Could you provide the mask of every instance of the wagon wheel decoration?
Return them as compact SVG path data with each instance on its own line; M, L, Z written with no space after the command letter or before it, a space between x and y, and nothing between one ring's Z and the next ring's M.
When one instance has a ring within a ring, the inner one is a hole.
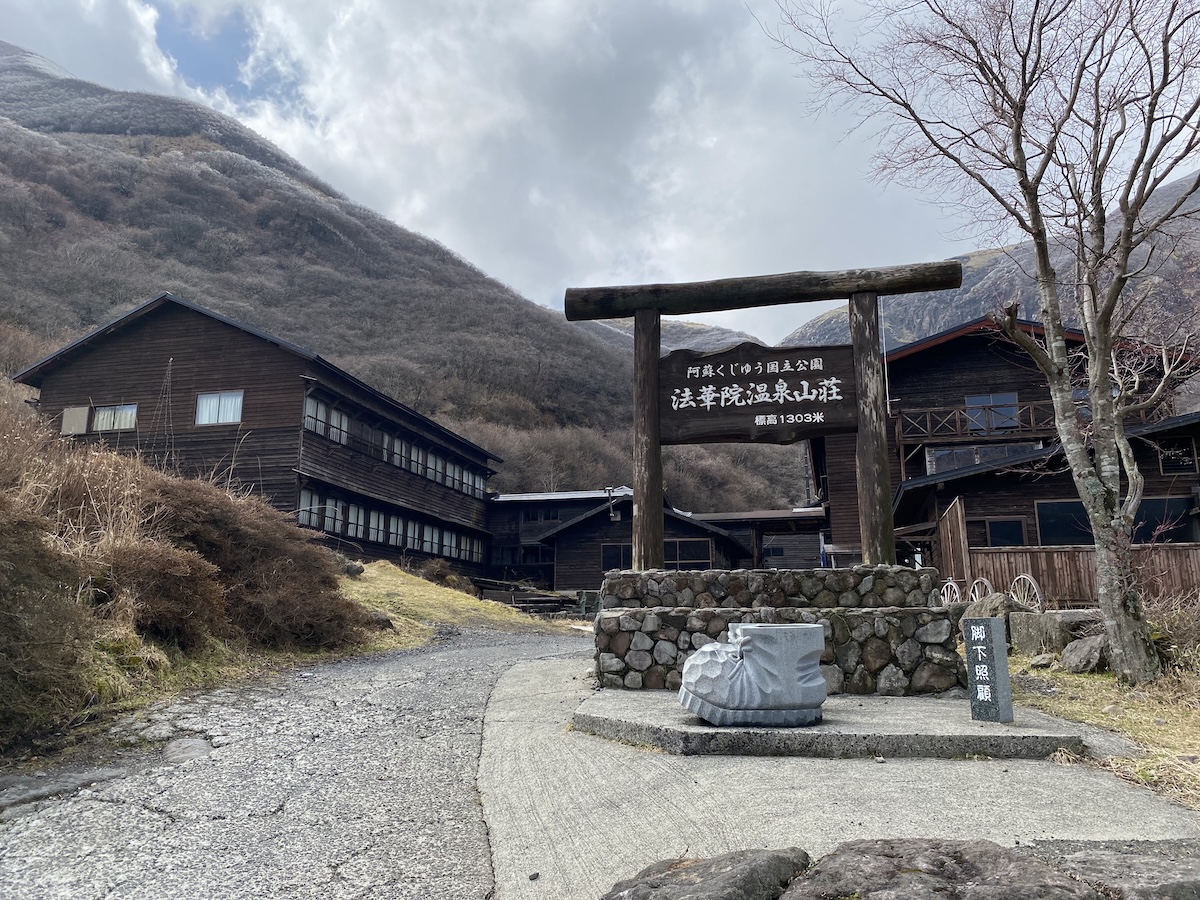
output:
M981 577L974 580L970 586L968 593L968 598L970 602L975 602L995 592L992 584L986 577Z
M943 585L940 591L940 598L943 605L947 605L955 603L961 602L961 592L957 583L952 580L947 580Z
M1039 584L1032 575L1023 573L1016 576L1010 587L1009 593L1013 600L1028 608L1037 609L1041 612L1045 612L1045 600Z

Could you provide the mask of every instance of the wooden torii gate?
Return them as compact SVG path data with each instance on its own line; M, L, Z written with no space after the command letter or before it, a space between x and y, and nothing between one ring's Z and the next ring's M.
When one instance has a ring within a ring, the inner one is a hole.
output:
M848 299L850 330L859 400L856 467L859 501L859 519L864 564L894 564L896 560L886 428L887 412L879 335L878 296L953 289L962 285L962 266L957 260L890 267L829 272L801 272L690 283L582 288L568 288L563 302L568 321L634 317L634 442L632 567L637 571L664 567L663 479L660 434L659 375L661 316L690 314L832 299Z

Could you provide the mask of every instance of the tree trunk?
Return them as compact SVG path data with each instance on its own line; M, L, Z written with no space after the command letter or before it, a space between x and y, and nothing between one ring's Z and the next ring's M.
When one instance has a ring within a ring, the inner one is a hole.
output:
M1098 601L1104 616L1110 651L1110 665L1120 681L1126 684L1140 684L1156 679L1161 673L1161 664L1150 638L1149 630L1143 617L1138 587L1135 582L1129 529L1092 522L1095 545L1096 582Z

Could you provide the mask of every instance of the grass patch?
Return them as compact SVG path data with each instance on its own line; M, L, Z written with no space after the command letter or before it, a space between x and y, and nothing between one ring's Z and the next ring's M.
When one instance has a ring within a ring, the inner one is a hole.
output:
M1020 674L1012 680L1014 701L1065 719L1098 726L1119 734L1141 745L1147 753L1142 758L1110 758L1100 764L1126 780L1152 789L1193 809L1200 810L1200 673L1174 668L1156 682L1135 687L1120 686L1110 674L1076 675L1058 669L1028 670L1028 658L1015 656L1010 659L1011 670Z
M565 626L536 619L498 602L481 600L463 592L436 585L385 561L369 563L361 575L342 578L341 592L370 610L384 613L392 622L395 629L377 632L362 646L367 652L411 648L431 641L438 625L454 625L523 632L556 632L565 630Z

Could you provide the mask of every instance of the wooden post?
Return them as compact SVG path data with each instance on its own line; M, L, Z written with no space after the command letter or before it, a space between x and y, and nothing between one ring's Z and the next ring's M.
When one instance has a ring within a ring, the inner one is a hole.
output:
M849 299L849 320L851 341L854 348L855 372L859 402L859 429L857 435L856 470L859 501L859 520L863 562L868 565L896 564L894 525L891 504L891 492L887 434L887 414L879 330L877 295L872 292L854 293Z
M634 342L633 505L632 567L636 571L664 568L664 552L663 480L659 414L659 368L661 316L658 310L642 308L635 311Z

